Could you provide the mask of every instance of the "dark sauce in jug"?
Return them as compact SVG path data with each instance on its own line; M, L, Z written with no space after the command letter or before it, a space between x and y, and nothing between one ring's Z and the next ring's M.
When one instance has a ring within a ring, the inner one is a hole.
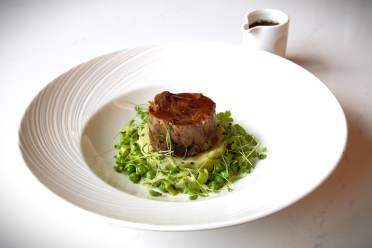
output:
M254 22L248 26L250 27L248 28L252 28L258 26L271 26L278 25L279 23L274 21L268 20L259 20L255 22Z

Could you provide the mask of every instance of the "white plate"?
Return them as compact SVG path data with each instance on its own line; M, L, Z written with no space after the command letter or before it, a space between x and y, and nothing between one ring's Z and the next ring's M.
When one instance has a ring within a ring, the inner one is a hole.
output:
M82 208L106 217L117 224L135 228L157 230L196 230L222 227L250 221L267 215L279 210L300 199L316 187L332 172L341 156L346 142L347 130L344 114L337 100L321 81L302 68L280 57L261 51L248 51L239 46L209 43L179 43L129 49L106 55L82 64L65 73L49 84L31 103L25 114L20 127L20 147L26 163L37 178L57 195ZM207 198L190 202L181 198L149 199L141 187L130 184L125 176L113 172L113 147L120 129L134 114L131 103L145 103L161 90L168 90L176 92L201 92L210 97L217 103L217 111L231 110L236 120L241 123L263 143L269 150L267 159L259 162L256 169L249 175L234 185L234 192L226 192Z

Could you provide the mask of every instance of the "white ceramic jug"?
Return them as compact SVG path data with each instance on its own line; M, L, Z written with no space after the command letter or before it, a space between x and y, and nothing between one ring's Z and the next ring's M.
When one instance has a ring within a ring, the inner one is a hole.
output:
M286 52L288 32L289 23L289 19L288 15L279 10L269 9L263 9L261 10L256 10L252 12L245 16L245 21L242 32L242 45L254 49L261 49L284 57Z

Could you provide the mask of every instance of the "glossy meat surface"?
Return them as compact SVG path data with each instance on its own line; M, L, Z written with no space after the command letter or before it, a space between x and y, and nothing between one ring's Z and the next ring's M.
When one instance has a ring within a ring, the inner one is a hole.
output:
M167 131L169 133L172 143L172 147L175 155L180 156L193 156L208 149L217 142L215 108L215 103L207 97L199 93L187 93L173 94L167 91L164 91L155 96L154 100L149 107L149 117L148 122L150 139L152 147L158 150L168 150L169 148L166 142Z

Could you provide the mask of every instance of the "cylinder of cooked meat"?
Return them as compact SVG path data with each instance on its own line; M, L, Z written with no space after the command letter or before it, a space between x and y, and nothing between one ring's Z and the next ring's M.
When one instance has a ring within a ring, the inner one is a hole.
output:
M215 110L215 103L209 98L199 93L185 93L173 94L167 91L165 91L155 96L155 99L151 103L148 110L149 114L148 120L149 136L152 147L156 150L165 151L171 147L167 143L167 134L169 135L172 149L175 155L180 156L193 156L207 150L217 142L217 128Z

